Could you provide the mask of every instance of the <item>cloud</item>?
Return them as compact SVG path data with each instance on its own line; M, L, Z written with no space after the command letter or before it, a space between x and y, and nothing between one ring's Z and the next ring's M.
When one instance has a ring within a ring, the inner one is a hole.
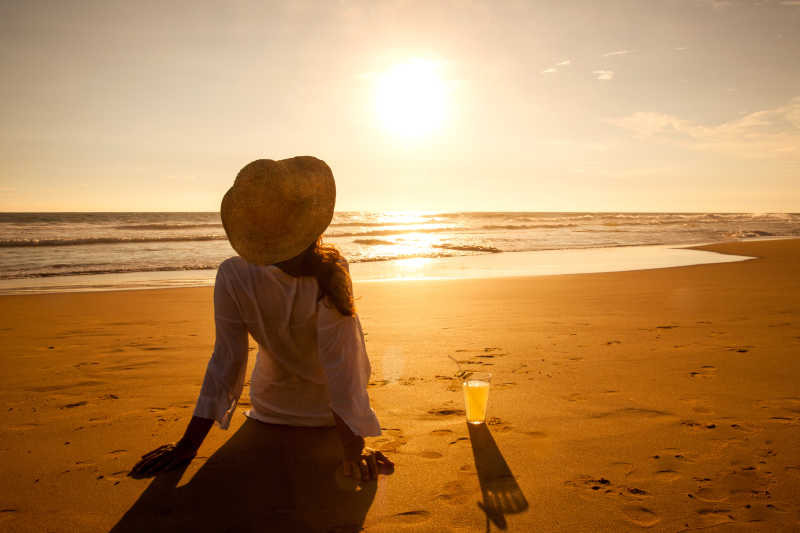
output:
M571 61L570 59L566 59L557 63L553 66L545 69L541 71L540 70L541 74L548 74L555 73L559 70L555 67L560 67L567 66L571 65Z
M615 56L620 55L626 55L632 53L632 51L630 50L619 50L615 51L609 52L602 54L603 57Z
M610 70L595 70L591 72L595 75L597 80L603 80L605 81L612 80L614 76L614 72Z
M679 145L694 149L724 152L747 158L763 158L800 159L800 96L792 99L785 105L772 109L754 112L718 125L709 126L667 114L655 112L639 112L608 122L631 132L638 138Z

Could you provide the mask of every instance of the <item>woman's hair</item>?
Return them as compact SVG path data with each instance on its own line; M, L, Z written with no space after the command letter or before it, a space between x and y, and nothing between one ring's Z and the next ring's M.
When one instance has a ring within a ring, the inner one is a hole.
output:
M355 312L351 281L346 261L337 249L331 245L324 245L320 236L314 243L292 259L276 264L281 270L295 277L304 276L312 276L316 278L320 289L320 299L327 298L344 316L352 316Z

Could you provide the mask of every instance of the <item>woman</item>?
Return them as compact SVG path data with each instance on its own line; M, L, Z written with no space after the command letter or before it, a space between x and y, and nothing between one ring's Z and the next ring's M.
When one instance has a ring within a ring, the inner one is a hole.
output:
M250 384L251 409L245 415L261 423L297 426L336 426L342 445L344 475L362 481L376 479L378 473L391 474L395 465L381 453L364 447L364 437L380 435L380 425L366 393L370 372L361 326L353 304L352 287L346 262L335 248L322 245L320 236L332 219L335 200L335 184L329 167L320 159L304 156L279 161L257 160L244 167L222 201L221 218L229 241L239 255L223 262L218 269L214 291L216 341L193 416L180 442L164 445L144 455L131 471L131 476L144 477L181 466L192 459L215 421L226 430L244 386L248 352L248 332L260 346Z

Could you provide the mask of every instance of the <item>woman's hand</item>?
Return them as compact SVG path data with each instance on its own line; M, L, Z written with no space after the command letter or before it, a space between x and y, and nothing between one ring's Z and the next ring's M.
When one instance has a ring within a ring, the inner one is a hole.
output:
M385 456L382 452L367 448L363 448L360 452L359 456L355 457L351 456L343 460L343 474L348 477L352 477L355 481L366 481L375 480L379 474L384 475L391 475L394 471L394 463Z
M165 444L144 455L131 470L128 475L135 478L143 478L155 476L159 473L171 470L190 462L197 455L197 448L187 441L182 440L175 444Z

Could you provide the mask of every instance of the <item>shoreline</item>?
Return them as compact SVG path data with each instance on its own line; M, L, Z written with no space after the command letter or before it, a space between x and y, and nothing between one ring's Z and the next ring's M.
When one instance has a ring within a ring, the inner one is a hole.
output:
M713 243L690 244L626 245L607 247L527 251L434 258L412 258L395 260L352 263L350 267L354 283L379 283L403 281L436 281L454 279L476 279L583 274L655 269L748 260L753 258L710 251L705 247L719 244L798 239L795 237L768 237ZM46 294L190 288L213 286L216 269L202 270L141 272L62 276L0 280L0 295ZM683 253L684 249L703 254Z

